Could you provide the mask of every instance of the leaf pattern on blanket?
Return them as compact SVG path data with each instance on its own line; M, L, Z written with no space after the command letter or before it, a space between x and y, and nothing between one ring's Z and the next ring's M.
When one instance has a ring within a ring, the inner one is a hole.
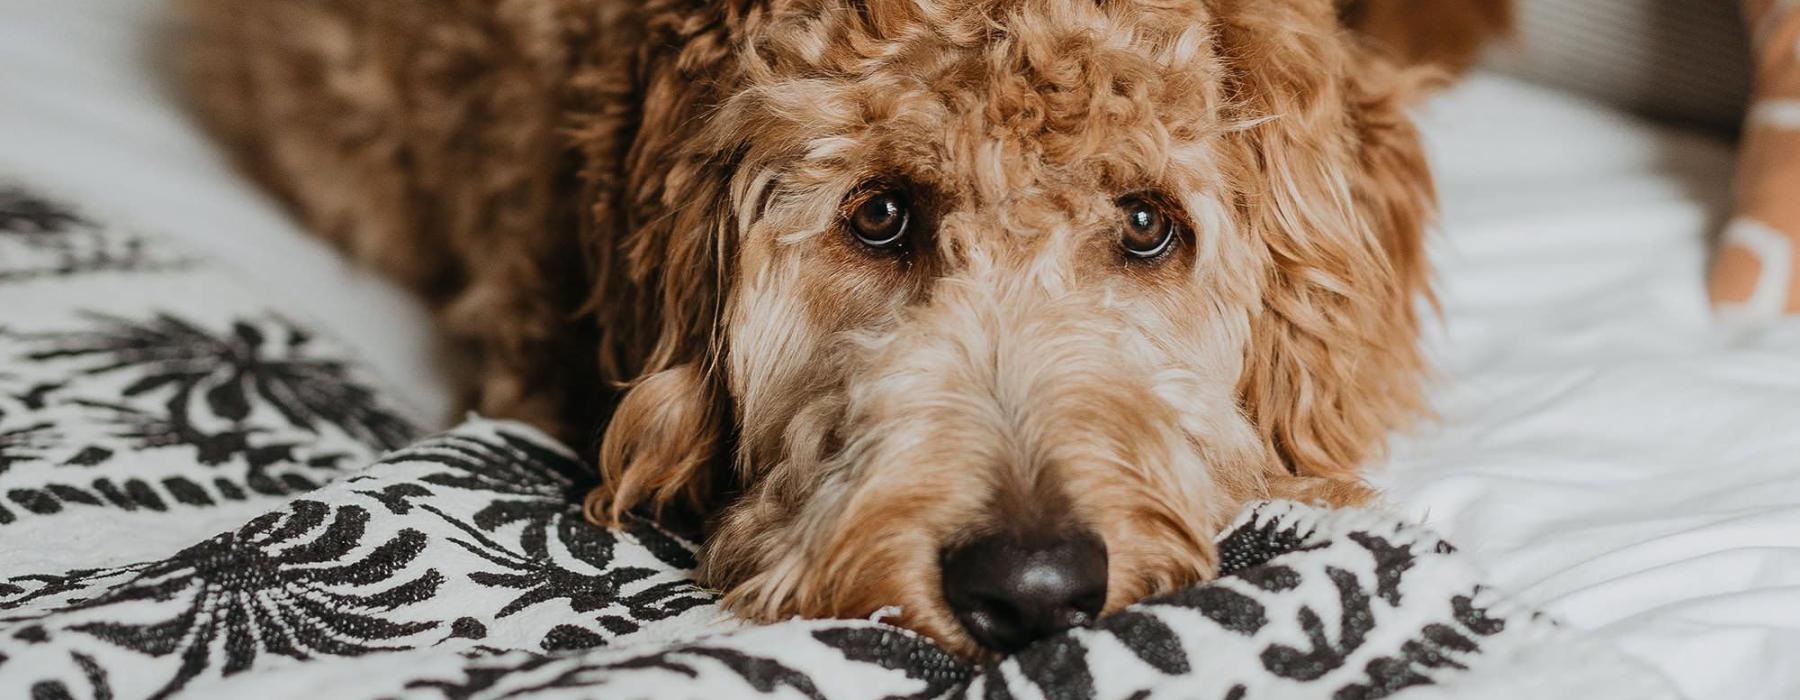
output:
M424 508L463 534L449 541L492 564L492 568L469 575L479 584L520 591L497 615L506 616L548 600L564 599L576 612L589 612L615 604L623 606L625 614L602 614L596 621L613 634L634 632L644 623L665 619L712 602L712 597L685 582L667 581L621 597L619 587L648 578L659 568L690 569L695 565L691 545L657 527L640 520L626 530L656 561L658 568L613 565L619 534L587 525L576 503L594 486L597 472L562 454L515 435L500 433L498 443L472 439L453 434L399 452L390 458L439 465L450 469L421 476L420 483L481 493L493 499L465 523L429 505ZM396 513L412 508L407 497L430 494L427 487L401 487L371 494ZM542 642L545 648L580 648L580 637L567 628L557 628ZM521 527L517 549L496 541L487 533L516 524ZM569 565L558 564L551 545L575 560Z
M88 678L66 652L81 652L105 667L161 668L160 682L133 695L153 697L301 661L443 647L466 650L453 668L415 677L392 691L425 697L490 697L497 683L522 696L604 688L632 694L668 683L829 698L844 692L820 683L820 662L882 675L866 697L1014 696L1103 697L1116 695L1095 664L1143 667L1151 694L1243 687L1250 698L1286 683L1326 683L1348 697L1375 698L1479 664L1480 641L1516 628L1477 602L1488 594L1468 588L1433 599L1443 582L1415 583L1459 566L1436 539L1383 520L1345 532L1324 525L1330 516L1289 503L1248 513L1222 542L1288 550L1229 554L1263 561L1210 584L1164 595L983 669L970 667L911 633L865 622L789 623L657 648L627 645L669 622L693 633L695 621L720 619L712 595L694 586L688 572L693 546L648 523L620 532L586 525L574 499L592 474L560 447L505 424L479 422L394 453L370 469L163 560L106 570L0 579L0 611L0 677L25 657L65 659L53 681L73 685ZM1246 661L1219 673L1220 649L1230 649ZM1392 604L1382 590L1411 593L1413 607Z
M134 579L93 599L65 608L63 612L96 612L104 615L107 608L174 602L176 607L153 621L138 623L99 621L74 624L67 628L149 656L180 658L174 677L149 697L166 697L216 663L224 676L250 669L260 652L302 659L315 655L351 656L402 648L384 644L438 627L436 620L400 621L389 619L393 612L433 597L444 578L432 568L415 574L401 574L424 549L422 532L404 529L357 558L348 555L363 545L369 512L353 505L334 510L314 501L299 501L287 510L257 518L236 532L221 535L140 570ZM380 584L367 593L347 591L346 587Z
M71 508L94 507L157 511L303 493L341 474L353 454L398 447L417 435L417 428L353 375L344 361L316 352L314 336L281 316L239 317L218 331L171 313L159 311L141 320L88 311L63 327L33 332L0 329L0 356L32 370L33 380L0 377L0 487L9 467L25 459L72 468L52 477L0 490L0 527L29 515L54 515ZM184 452L198 469L160 475L142 475L105 468L122 455L138 455L150 449ZM58 423L79 429L57 431Z
M75 370L78 379L127 372L134 380L122 389L126 398L162 392L167 394L167 429L161 432L136 431L138 439L187 441L202 449L201 460L216 463L241 447L258 428L246 425L254 408L263 405L277 413L291 427L313 433L326 423L366 443L389 449L399 447L416 435L417 429L376 402L373 390L348 379L341 361L307 356L311 335L278 317L263 322L278 327L284 339L276 344L254 321L238 320L227 333L214 333L167 312L143 322L94 313L84 329L33 336L40 348L23 356L31 362L83 361ZM232 426L222 433L210 434L198 428L205 416Z
M6 414L0 412L0 474L4 473L12 464L40 457L43 450L53 444L52 424L47 421L27 423L20 422L18 426L9 426Z
M125 273L178 270L195 265L194 259L172 254L148 237L110 230L63 204L35 194L18 185L0 183L0 282L16 282L50 278L64 278L97 273Z
M442 698L719 697L880 698L1381 698L1427 683L1456 687L1563 633L1553 623L1489 590L1461 554L1429 532L1381 514L1262 502L1241 515L1219 539L1219 579L1148 600L994 663L971 665L915 633L868 620L794 620L756 627L730 618L692 577L698 537L641 520L611 531L585 523L579 505L597 474L565 447L522 425L475 419L445 434L414 442L415 428L342 349L279 312L188 279L208 274L205 264L129 264L189 259L45 199L0 186L0 308L34 310L0 317L0 537L42 546L0 547L0 697ZM128 274L167 284L145 299L83 290ZM79 564L39 568L45 558Z

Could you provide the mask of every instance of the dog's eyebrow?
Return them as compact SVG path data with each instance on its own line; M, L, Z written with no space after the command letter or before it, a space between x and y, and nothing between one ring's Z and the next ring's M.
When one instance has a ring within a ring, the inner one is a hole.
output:
M739 178L734 187L734 198L739 204L737 212L739 235L746 235L750 226L764 215L768 209L775 193L780 188L776 186L782 172L775 168L764 168L758 170L754 176L749 178Z
M812 139L804 157L809 160L817 160L834 158L856 145L857 140L844 136L826 136Z

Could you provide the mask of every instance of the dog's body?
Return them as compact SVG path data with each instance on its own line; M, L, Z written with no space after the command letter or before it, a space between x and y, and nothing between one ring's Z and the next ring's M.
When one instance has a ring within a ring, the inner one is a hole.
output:
M597 454L605 480L588 507L604 523L639 505L696 507L713 514L700 572L741 614L855 616L899 604L902 621L962 651L1014 648L1031 637L1212 574L1211 537L1245 500L1273 495L1353 504L1369 497L1354 474L1422 405L1415 305L1428 293L1420 237L1433 206L1428 171L1403 107L1417 80L1345 31L1327 0L188 0L197 101L214 129L319 232L435 299L446 327L481 358L469 403L485 413L529 421L581 446L605 429ZM1036 566L1063 587L1025 592L1008 578Z

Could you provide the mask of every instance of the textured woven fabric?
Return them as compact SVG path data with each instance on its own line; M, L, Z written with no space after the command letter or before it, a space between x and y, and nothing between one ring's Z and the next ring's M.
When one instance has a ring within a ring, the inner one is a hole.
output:
M1800 311L1800 276L1794 273L1800 258L1800 153L1800 2L1789 0L1745 0L1744 12L1755 53L1755 94L1746 117L1736 185L1737 201L1733 218L1724 233L1711 273L1710 294L1723 315L1758 318Z

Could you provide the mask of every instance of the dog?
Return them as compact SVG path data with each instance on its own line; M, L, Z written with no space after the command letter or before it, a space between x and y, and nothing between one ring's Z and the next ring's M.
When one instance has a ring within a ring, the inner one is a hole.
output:
M197 111L244 167L287 201L311 229L425 295L477 361L466 403L592 448L603 478L584 506L595 523L696 512L707 522L697 577L745 618L858 617L897 607L892 619L970 657L998 655L1217 571L1213 538L1247 500L1279 497L1350 506L1373 498L1357 471L1381 453L1387 435L1422 414L1426 367L1415 340L1430 294L1422 239L1435 209L1429 169L1405 108L1428 81L1427 59L1466 60L1469 41L1409 43L1397 0L777 0L184 0L183 62Z

